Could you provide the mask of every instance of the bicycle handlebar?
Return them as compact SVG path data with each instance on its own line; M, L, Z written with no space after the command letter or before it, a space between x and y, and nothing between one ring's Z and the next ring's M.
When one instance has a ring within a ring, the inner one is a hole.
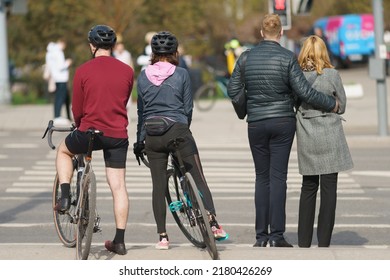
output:
M52 134L54 131L63 132L70 132L74 130L76 128L74 124L73 123L71 127L55 127L54 124L53 120L50 120L42 138L43 140L48 134L48 144L53 150L56 148L54 144L52 142Z

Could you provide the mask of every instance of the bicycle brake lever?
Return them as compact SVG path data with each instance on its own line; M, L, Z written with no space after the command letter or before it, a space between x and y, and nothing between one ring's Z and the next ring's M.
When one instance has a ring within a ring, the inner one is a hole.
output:
M53 120L50 120L46 129L42 137L43 140L46 136L48 132L53 126Z

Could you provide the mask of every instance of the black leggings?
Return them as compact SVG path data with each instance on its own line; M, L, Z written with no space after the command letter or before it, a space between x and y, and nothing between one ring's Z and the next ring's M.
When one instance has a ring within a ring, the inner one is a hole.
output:
M169 149L167 147L167 143L171 140L179 137L184 138L185 142L179 144L179 148L186 170L192 175L198 188L202 195L205 207L211 214L215 214L215 210L213 200L205 178L203 172L196 144L191 132L186 124L176 123L164 135L158 136L146 136L145 143L145 149L150 164L150 168L153 186L152 201L154 215L157 226L157 232L162 233L166 232L166 208L165 195L167 188L167 166L169 153Z

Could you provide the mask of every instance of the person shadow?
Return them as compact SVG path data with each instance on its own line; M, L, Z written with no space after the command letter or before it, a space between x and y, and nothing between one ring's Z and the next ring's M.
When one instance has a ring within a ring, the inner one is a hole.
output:
M331 240L331 244L330 246L334 245L343 246L361 246L366 245L369 241L369 239L365 237L360 235L358 232L347 230L343 231L337 232L333 232ZM298 238L296 232L286 232L285 237L286 235L286 240L287 240L295 246L293 247L297 246L298 242ZM317 241L317 233L315 229L313 233L312 246L317 246L318 242Z

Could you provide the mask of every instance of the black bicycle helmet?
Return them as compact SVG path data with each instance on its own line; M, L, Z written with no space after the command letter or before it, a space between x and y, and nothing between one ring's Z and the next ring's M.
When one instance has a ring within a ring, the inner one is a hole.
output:
M116 42L117 38L115 32L111 27L104 25L96 25L89 31L88 35L88 39L91 44L97 48L108 49L109 49L113 48Z
M171 54L177 52L178 44L177 38L172 34L169 32L165 31L161 31L153 36L151 41L151 45L152 51L155 54Z

